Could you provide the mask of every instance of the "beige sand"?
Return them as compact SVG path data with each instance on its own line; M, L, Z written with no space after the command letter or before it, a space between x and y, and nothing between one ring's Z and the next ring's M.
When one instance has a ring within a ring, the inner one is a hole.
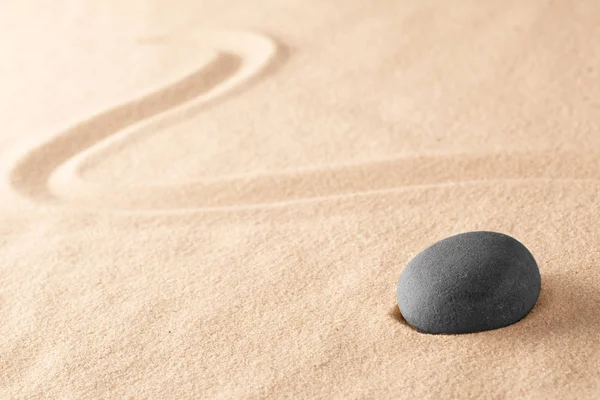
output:
M3 2L0 6L0 199L0 398L100 399L275 398L483 398L596 399L600 397L600 68L600 4L596 1L366 1L242 0L229 2L181 0L95 1L64 0L49 2ZM541 298L529 317L508 328L466 336L419 335L400 319L395 301L395 285L405 263L424 247L451 234L478 229L502 231L521 240L539 260L543 283Z

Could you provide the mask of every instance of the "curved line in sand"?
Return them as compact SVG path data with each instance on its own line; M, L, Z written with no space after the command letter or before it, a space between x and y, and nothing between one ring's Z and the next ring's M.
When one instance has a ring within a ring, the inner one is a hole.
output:
M39 202L61 201L64 195L78 190L78 172L82 162L95 157L100 151L109 147L131 135L144 124L149 124L159 117L165 117L176 112L181 112L185 107L211 104L249 83L266 71L276 58L277 46L273 40L259 34L250 32L209 32L202 35L199 41L207 43L218 52L206 66L156 91L150 92L137 99L109 109L86 120L57 135L49 141L33 148L11 169L9 176L10 184L15 191L24 196Z
M95 207L99 204L106 208L123 211L137 212L154 211L173 213L184 211L221 211L263 208L320 201L336 198L365 196L390 192L449 187L507 183L511 184L558 181L584 181L590 184L599 183L600 158L593 154L561 153L484 154L480 155L467 154L435 155L422 157L393 159L361 164L333 166L276 173L260 174L226 178L213 181L199 181L176 185L164 185L123 187L115 191L90 184L83 190L77 191L72 200Z
M592 154L570 153L454 154L433 155L408 158L397 158L366 163L308 168L272 173L256 173L176 184L144 185L122 187L86 181L81 176L82 167L137 133L146 125L182 112L187 108L210 105L263 75L275 61L278 48L272 40L258 34L245 32L210 33L202 38L218 51L204 67L158 90L99 114L63 132L51 140L30 150L11 171L10 180L13 188L19 193L36 201L74 202L71 205L120 211L176 213L188 211L217 211L251 209L317 201L340 197L365 195L390 191L479 184L503 181L585 180L595 182L600 166L599 158Z

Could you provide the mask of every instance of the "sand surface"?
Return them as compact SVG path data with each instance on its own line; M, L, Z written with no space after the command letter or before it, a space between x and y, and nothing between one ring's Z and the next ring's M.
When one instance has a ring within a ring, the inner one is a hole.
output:
M271 398L434 399L596 399L600 398L600 5L597 1L422 1L178 0L98 1L4 1L0 3L0 399L106 399ZM472 230L494 230L516 237L530 249L540 265L543 284L539 302L527 318L505 329L460 336L421 335L400 319L395 298L396 282L406 262L428 245L449 235Z

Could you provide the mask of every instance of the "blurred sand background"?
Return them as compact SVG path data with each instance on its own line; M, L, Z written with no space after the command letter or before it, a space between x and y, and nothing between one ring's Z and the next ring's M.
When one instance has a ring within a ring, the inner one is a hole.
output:
M96 399L279 398L477 398L596 399L600 394L600 45L600 4L596 1L364 1L236 0L56 1L9 1L0 3L0 398ZM518 324L499 330L459 336L421 335L407 326L397 314L395 285L405 263L426 246L445 237L468 230L496 230L514 236L531 250L542 269L542 295L532 313Z

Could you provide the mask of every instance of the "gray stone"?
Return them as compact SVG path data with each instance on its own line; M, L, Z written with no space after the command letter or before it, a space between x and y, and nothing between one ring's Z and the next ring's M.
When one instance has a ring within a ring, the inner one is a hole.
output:
M468 333L489 330L508 326L524 318L534 306L539 296L541 285L541 278L538 266L532 255L523 244L511 237L500 233L482 231L459 234L440 241L427 248L410 261L402 273L397 286L397 300L400 311L407 322L421 333L450 334Z

